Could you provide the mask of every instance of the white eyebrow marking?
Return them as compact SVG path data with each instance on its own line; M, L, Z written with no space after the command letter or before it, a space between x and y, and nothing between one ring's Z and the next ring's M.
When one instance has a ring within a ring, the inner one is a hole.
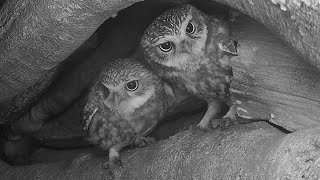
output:
M189 22L192 18L192 15L188 15L181 25L180 30L180 34L179 35L181 36L186 34L186 32L185 31L187 26Z
M133 98L127 101L121 103L119 107L119 112L125 114L126 119L130 119L131 114L135 111L135 109L139 108L140 107L144 104L151 98L154 93L155 89L153 86L152 88L148 89L143 95Z
M155 46L156 46L169 41L169 42L173 42L173 38L174 39L177 37L173 35L168 35L164 37L159 39L155 44Z

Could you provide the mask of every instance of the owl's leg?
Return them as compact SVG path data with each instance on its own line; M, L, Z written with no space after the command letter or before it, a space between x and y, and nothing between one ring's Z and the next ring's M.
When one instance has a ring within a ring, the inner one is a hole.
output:
M236 106L234 103L230 108L228 112L227 112L225 116L223 116L222 121L224 121L224 126L228 126L238 124L240 123L237 121L237 117Z
M120 143L115 145L111 147L110 146L109 153L109 161L103 164L103 167L108 169L110 175L114 180L115 175L119 170L120 172L123 166L120 156L120 150L125 147L129 145L129 143L127 142L124 143Z
M220 102L213 100L215 101L208 102L208 108L204 116L200 122L197 126L198 126L202 129L210 129L209 125L211 120L220 112L221 106Z
M115 165L119 165L117 166L122 167L122 164L120 156L120 150L124 147L129 145L129 143L120 143L115 145L111 147L110 146L109 153L109 164L113 166Z
M227 112L225 116L222 117L224 118L229 118L235 120L237 116L236 107L237 106L233 104L230 108L228 112Z
M221 130L222 129L225 127L231 126L232 125L239 124L241 123L237 121L236 105L233 104L229 109L229 110L226 114L226 115L221 118L217 119L213 119L212 123L212 127L215 128L219 126L220 126Z

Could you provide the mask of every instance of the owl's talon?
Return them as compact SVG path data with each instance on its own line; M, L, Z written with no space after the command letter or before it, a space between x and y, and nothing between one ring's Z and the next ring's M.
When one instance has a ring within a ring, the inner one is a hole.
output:
M196 127L200 129L201 130L206 132L211 130L210 125L209 127L209 123L208 125L204 125L199 123Z
M107 169L109 176L113 179L115 179L116 174L120 174L118 173L121 172L123 168L123 164L120 157L112 157L114 158L110 158L109 161L108 161L103 164L103 168Z
M109 151L109 166L113 167L117 166L119 167L123 167L123 165L121 161L120 155L119 154L119 150L121 149L116 149L120 147L111 147Z
M219 129L223 130L233 125L240 124L236 121L237 120L232 118L226 117L224 117L220 119L214 119L211 124L211 127L215 129L216 128L221 128Z
M118 167L122 169L123 168L123 164L120 157L117 157L114 159L113 160L111 164L115 167Z

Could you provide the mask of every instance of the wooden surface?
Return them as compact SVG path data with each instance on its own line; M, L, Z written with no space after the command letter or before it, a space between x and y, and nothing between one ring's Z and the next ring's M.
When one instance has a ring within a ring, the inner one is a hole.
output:
M243 15L237 18L232 27L233 37L238 40L239 46L239 56L232 58L232 62L234 77L231 86L231 92L239 105L238 110L239 115L246 118L257 118L268 119L272 122L291 131L299 130L320 125L320 71L315 67L305 61L291 48L270 32L262 25L248 17Z
M279 37L289 44L302 56L304 61L308 62L320 70L320 1L300 0L290 0L286 1L282 0L213 0L215 1L223 3L231 7L235 8L255 19L259 22L263 24Z
M315 179L319 178L320 172L319 166L320 156L319 145L320 139L320 131L319 127L293 133L286 135L273 127L263 122L231 127L223 131L217 130L209 132L205 132L198 130L191 130L183 131L165 140L160 141L143 148L137 148L123 151L121 154L123 165L122 171L115 171L117 179L209 179L281 179L285 178L294 179L298 179L303 177L307 179ZM107 161L107 154L93 154L93 150L89 150L71 154L67 152L60 152L56 151L51 154L46 153L46 158L51 157L63 157L63 153L65 153L63 161L19 167L14 167L3 164L0 167L0 179L110 179L107 169L103 168L102 164Z

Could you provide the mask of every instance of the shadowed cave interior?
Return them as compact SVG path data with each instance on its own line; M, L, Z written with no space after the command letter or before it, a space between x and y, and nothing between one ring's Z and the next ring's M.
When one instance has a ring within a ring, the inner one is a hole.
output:
M151 0L137 3L119 12L116 17L106 20L95 32L90 39L58 66L58 72L51 84L44 94L57 86L61 85L60 81L63 81L64 77L69 75L73 68L85 65L88 60L94 61L94 57L99 56L98 60L103 59L103 62L92 62L96 64L92 69L86 69L94 74L97 66L104 65L108 62L116 58L129 56L134 51L145 28L153 19L166 10L177 4L169 1L162 1L156 2ZM53 162L74 158L79 152L91 152L108 155L106 153L96 148L84 141L80 122L81 114L80 112L82 107L81 98L79 97L61 113L50 118L41 130L32 134L28 134L18 148L20 152L17 156L9 157L3 152L1 156L3 160L12 165L22 165ZM166 139L180 131L188 129L197 124L204 114L206 110L206 104L197 98L192 98L184 104L173 111L164 119L150 135L158 140ZM211 1L191 1L190 3L199 9L209 14L227 14L230 7ZM9 125L2 125L2 131L4 135ZM287 133L287 131L279 126L274 125L270 123L272 125ZM220 115L223 116L227 111L227 105ZM87 91L81 92L84 97ZM107 59L101 58L106 55ZM0 5L5 1L0 1Z

